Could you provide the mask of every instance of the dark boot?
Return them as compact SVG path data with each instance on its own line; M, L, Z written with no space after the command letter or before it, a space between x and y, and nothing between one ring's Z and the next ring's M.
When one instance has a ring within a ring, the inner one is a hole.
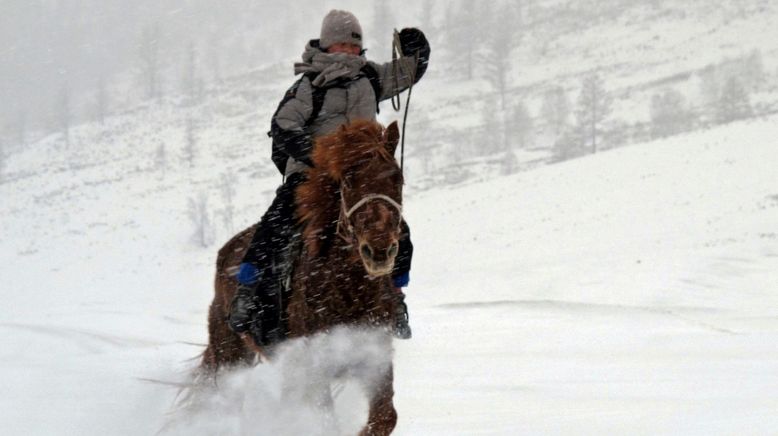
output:
M394 336L400 339L410 339L412 336L412 332L409 323L409 318L407 306L404 301L405 295L400 288L396 288L396 299L397 297L395 315Z
M230 328L235 332L239 334L244 333L250 330L256 314L259 308L259 302L256 293L256 284L251 285L239 284L230 306L230 311L227 322Z
M235 332L239 334L247 333L251 335L258 346L268 346L281 341L284 337L284 329L280 322L280 314L277 302L277 291L266 289L262 290L262 280L256 284L252 285L239 284L232 302L228 319L228 325Z

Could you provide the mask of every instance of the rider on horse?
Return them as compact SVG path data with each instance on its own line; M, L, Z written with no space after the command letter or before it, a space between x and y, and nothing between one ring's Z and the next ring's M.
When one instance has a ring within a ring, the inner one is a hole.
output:
M230 308L229 327L238 334L249 333L259 346L269 345L283 339L284 329L280 322L281 307L277 295L281 295L281 265L283 255L297 229L295 211L295 190L305 179L305 169L312 165L309 154L315 139L357 119L375 120L379 102L394 97L420 79L426 70L430 52L429 44L421 31L414 28L403 29L398 35L403 56L398 61L379 64L366 60L362 46L362 31L356 16L346 11L332 10L324 18L319 39L310 40L303 54L303 63L295 63L295 74L303 75L286 93L272 119L270 133L273 139L272 160L286 179L277 190L275 199L257 226L254 236L239 269L237 277L239 284ZM403 220L399 249L392 275L398 301L394 335L401 338L410 338L411 332L402 287L408 286L412 249L408 225Z

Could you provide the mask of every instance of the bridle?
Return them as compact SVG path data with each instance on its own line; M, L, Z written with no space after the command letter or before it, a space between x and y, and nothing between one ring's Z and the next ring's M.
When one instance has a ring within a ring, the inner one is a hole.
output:
M339 236L348 242L350 242L354 234L353 226L350 219L354 212L372 200L383 200L396 209L402 217L402 205L387 195L374 193L366 195L349 208L346 203L343 193L343 184L341 184L341 215L338 220L338 227L337 232ZM341 231L343 223L345 223L346 235Z

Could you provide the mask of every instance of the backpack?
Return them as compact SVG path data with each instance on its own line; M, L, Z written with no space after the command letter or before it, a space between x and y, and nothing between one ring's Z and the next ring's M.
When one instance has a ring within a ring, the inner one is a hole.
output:
M375 94L376 106L376 113L379 113L379 99L382 91L378 73L371 65L367 64L360 69L360 74L352 78L336 81L325 87L320 87L312 86L312 111L305 123L304 129L307 131L317 118L321 110L328 90L334 88L345 88L349 82L365 77L368 79ZM271 156L272 160L282 175L285 174L286 162L289 156L282 151L274 136L272 129L266 133L272 140L272 151ZM295 97L300 84L305 77L311 82L318 76L318 72L307 72L288 89L271 119L275 119L278 112L288 101Z

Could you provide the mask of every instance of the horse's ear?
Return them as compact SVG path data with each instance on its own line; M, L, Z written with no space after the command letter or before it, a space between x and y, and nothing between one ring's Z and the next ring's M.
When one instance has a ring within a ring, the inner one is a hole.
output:
M397 121L394 121L387 127L384 133L384 140L386 148L389 152L393 157L400 138L400 134Z

